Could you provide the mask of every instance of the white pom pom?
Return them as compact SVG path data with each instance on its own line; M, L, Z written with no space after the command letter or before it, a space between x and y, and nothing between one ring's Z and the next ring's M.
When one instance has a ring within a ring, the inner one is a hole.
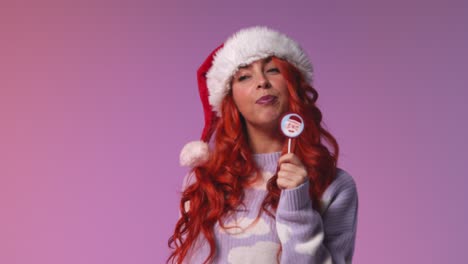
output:
M206 142L202 141L193 141L188 143L187 143L183 148L180 154L180 165L183 166L187 166L194 167L203 163L207 161L208 160L209 152L208 144Z

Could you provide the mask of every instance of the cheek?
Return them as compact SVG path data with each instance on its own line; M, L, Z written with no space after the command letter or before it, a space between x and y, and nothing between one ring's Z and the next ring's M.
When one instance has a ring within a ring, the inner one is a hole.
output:
M242 108L242 106L244 103L245 105L248 100L248 93L246 89L238 88L237 87L232 89L234 90L232 91L233 95L233 99L238 108Z
M279 83L278 81L278 86L277 86L279 91L283 96L288 97L289 97L289 94L287 84L286 82L280 81Z
M233 89L232 92L232 97L234 102L237 107L239 102L240 101L239 96L239 94L237 90Z
M290 98L289 92L287 86L287 84L285 84L281 86L280 91L281 94L283 99L284 107L288 108L289 106L289 96Z

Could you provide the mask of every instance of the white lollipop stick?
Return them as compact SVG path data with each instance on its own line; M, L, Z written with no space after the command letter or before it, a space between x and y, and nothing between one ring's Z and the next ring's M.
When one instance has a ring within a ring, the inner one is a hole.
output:
M304 122L301 116L297 114L291 113L284 116L281 121L281 130L283 134L289 138L288 141L288 153L291 153L291 142L292 138L294 138L298 136L303 132L304 128Z

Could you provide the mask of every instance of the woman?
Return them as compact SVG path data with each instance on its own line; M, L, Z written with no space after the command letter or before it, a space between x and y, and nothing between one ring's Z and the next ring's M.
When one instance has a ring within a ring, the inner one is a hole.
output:
M167 262L176 263L256 263L351 263L354 250L357 222L358 197L355 182L347 172L337 167L339 148L335 138L321 125L322 115L315 103L319 93L309 84L312 80L312 66L307 56L296 42L283 34L265 27L252 27L241 30L233 35L222 45L212 52L198 71L198 81L200 94L205 113L205 125L201 141L187 144L181 153L181 163L193 167L185 178L180 208L181 216L169 241L169 246L174 249ZM281 132L279 125L282 117L291 111L303 117L305 127L301 135L293 139L292 152L288 153L288 139ZM334 151L330 152L323 142L328 141Z

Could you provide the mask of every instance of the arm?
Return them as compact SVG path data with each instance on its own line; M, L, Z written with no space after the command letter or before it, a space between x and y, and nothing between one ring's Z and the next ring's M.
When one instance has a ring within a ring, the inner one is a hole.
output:
M350 175L343 174L334 181L327 190L330 189L326 194L330 202L324 205L326 208L322 216L312 208L312 202L308 193L309 185L308 181L295 188L282 190L281 196L276 215L276 227L282 246L281 263L329 263L340 264L351 263L354 250L354 244L356 233L358 198L355 184Z

